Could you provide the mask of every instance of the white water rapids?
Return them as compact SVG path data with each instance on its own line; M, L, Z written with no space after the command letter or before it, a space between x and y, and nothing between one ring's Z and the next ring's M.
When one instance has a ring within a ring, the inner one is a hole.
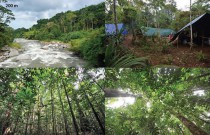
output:
M64 49L58 48L60 47L55 47L55 45L47 45L47 46L40 43L40 41L36 40L17 39L16 38L14 42L16 42L20 44L24 50L21 54L17 55L18 56L11 57L2 62L0 62L0 67L6 67L10 68L19 67L84 67L86 63L86 62L81 59L73 54L73 52L68 51Z

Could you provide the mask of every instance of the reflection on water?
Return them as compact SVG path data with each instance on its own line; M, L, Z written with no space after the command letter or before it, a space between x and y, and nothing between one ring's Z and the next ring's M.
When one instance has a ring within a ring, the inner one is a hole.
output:
M20 43L25 50L22 54L20 54L17 56L12 57L0 63L0 67L84 67L85 63L84 61L77 57L73 55L73 53L64 49L59 48L54 46L44 46L37 40L16 39L15 39L15 42Z

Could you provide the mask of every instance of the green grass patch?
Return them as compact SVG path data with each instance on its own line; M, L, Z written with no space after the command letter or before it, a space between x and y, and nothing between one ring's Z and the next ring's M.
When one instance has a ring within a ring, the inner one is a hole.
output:
M21 49L22 47L19 43L13 42L12 43L8 45L12 48L18 49Z

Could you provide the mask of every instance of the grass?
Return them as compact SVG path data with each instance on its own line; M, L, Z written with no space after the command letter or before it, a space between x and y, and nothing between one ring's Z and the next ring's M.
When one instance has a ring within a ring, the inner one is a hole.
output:
M19 43L13 42L12 43L8 45L12 48L18 49L21 49L22 47Z

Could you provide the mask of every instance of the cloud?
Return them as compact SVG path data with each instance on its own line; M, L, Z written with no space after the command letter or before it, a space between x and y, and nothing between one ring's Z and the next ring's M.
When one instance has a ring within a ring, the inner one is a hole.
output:
M53 16L58 13L63 12L70 10L73 11L78 10L85 7L85 6L94 5L105 1L103 0L8 0L7 4L15 4L19 6L17 7L10 8L14 14L16 19L9 24L10 26L16 29L22 27L29 28L33 25L36 24L37 20L42 19L47 19Z

